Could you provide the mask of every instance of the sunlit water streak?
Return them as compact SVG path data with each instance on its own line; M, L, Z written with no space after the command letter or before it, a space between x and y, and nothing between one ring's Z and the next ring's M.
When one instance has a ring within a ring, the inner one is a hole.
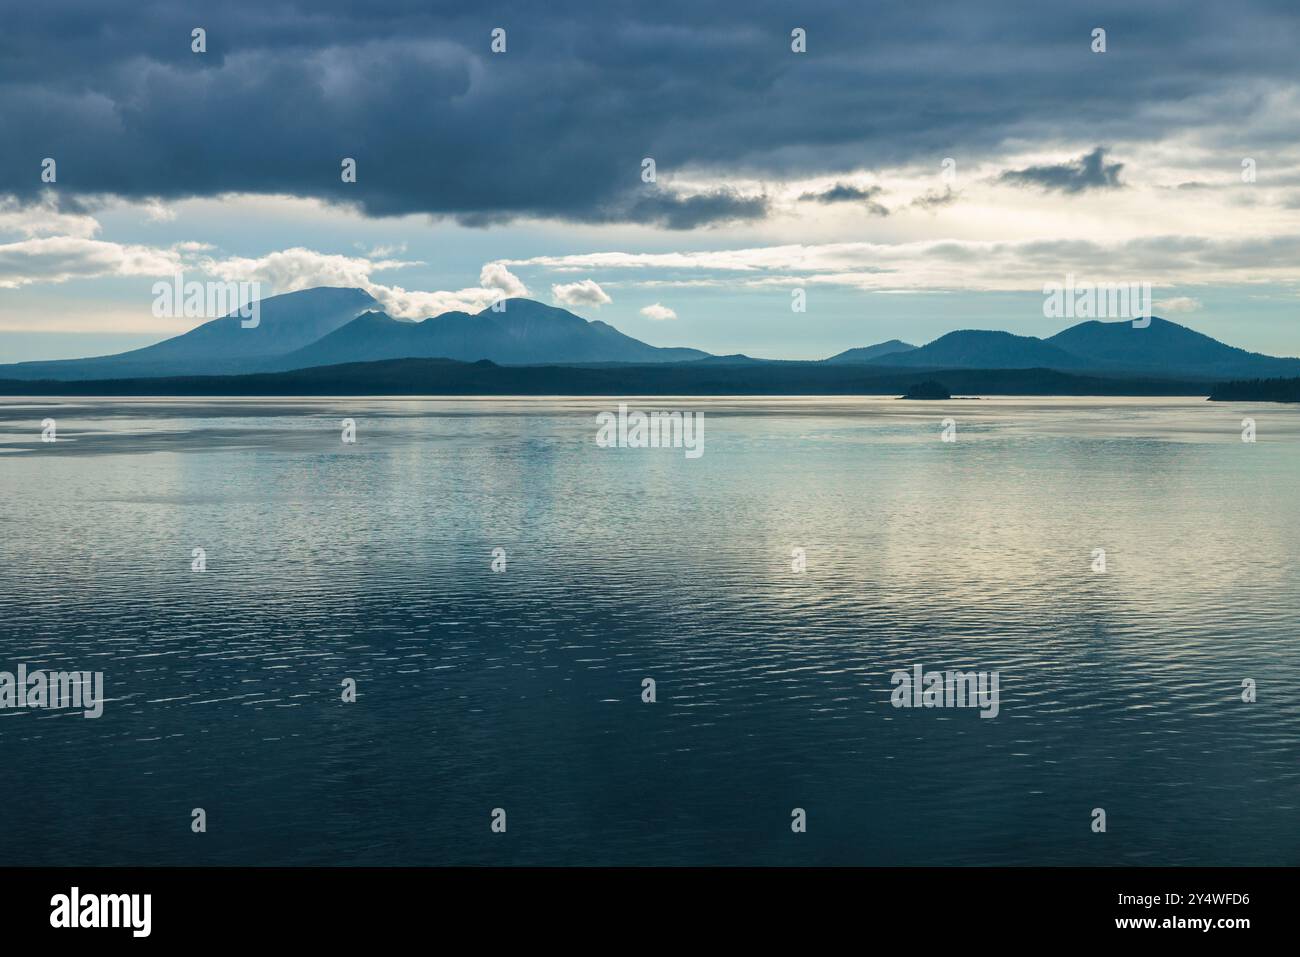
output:
M0 807L4 864L709 864L1300 864L1300 409L1191 400L1003 399L926 403L873 399L653 400L632 406L705 410L705 453L597 448L595 415L619 400L0 400L0 667L103 670L109 703L98 721L62 712L0 710L0 748L9 785ZM890 674L914 665L1001 672L1001 714L892 708ZM490 833L491 808L507 808L508 834ZM808 834L790 832L791 808L808 810ZM190 833L193 807L207 809L208 834ZM938 440L943 416L958 420L957 442ZM1258 443L1240 441L1242 417L1257 419ZM341 418L357 420L357 444L340 442ZM640 702L642 678L657 679L658 703ZM1108 833L1090 832L1092 808L1107 809ZM57 419L58 442L39 442L43 418ZM807 549L807 573L790 572L793 547ZM490 571L495 546L507 548L507 573ZM193 547L207 549L207 572L190 571ZM358 703L339 700L346 677L358 681ZM1240 701L1245 677L1258 681L1259 701ZM1107 549L1107 574L1090 569L1096 547Z

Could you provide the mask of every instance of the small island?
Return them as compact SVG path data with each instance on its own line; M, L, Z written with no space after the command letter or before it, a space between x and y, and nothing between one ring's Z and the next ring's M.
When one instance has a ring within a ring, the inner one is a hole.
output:
M926 381L910 386L907 391L901 398L911 400L949 400L951 396L947 388L936 380L926 380Z
M1259 401L1282 402L1300 402L1300 378L1275 378L1234 381L1222 383L1214 387L1209 397L1209 401Z

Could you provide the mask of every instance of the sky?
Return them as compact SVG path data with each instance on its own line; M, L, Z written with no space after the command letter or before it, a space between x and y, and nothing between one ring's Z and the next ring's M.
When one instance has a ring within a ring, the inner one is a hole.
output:
M264 296L327 284L366 288L391 315L417 319L454 309L477 311L504 295L525 295L610 324L652 344L779 358L817 358L896 337L919 345L954 329L985 328L1047 337L1073 322L1043 315L1046 283L1150 282L1155 313L1254 352L1300 356L1300 70L1300 12L1292 2L909 3L629 2L334 2L116 3L0 3L0 362L106 354L172 337L204 320L154 316L155 281L258 281Z

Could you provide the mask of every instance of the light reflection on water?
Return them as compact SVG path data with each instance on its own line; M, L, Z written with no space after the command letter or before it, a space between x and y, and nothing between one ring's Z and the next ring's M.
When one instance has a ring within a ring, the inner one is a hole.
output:
M1300 410L1188 399L995 399L927 403L872 399L653 399L630 406L705 410L705 451L597 449L595 414L621 400L0 400L0 665L103 670L109 702L98 721L58 712L0 710L0 748L20 781L0 804L0 827L33 837L6 864L369 863L1300 864L1300 644ZM913 665L1001 672L1001 714L891 708L889 673ZM207 809L209 834L190 834L191 808ZM489 832L491 808L508 809L508 834ZM808 809L808 834L790 833L791 808ZM940 418L958 419L958 442L939 442ZM1109 833L1090 833L1091 808L1107 809ZM1257 419L1259 442L1240 442L1242 417ZM57 418L58 442L39 442L42 418ZM790 550L807 549L808 572L791 574ZM357 420L357 445L339 441L342 418ZM658 703L639 701L643 677L657 679ZM339 701L344 677L357 679L358 703ZM207 549L207 572L190 572L193 547ZM506 574L489 570L495 546L508 551ZM1259 702L1239 700L1245 677L1258 681ZM1107 574L1090 571L1095 547L1107 549Z

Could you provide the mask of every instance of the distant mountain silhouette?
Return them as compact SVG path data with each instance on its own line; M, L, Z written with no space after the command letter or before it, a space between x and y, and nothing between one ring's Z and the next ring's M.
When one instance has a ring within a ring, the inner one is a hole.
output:
M32 361L0 366L0 379L67 381L247 374L409 358L441 358L469 362L485 359L504 365L694 364L710 368L762 367L802 363L734 355L716 356L691 348L659 348L633 338L600 321L589 321L566 310L521 298L507 300L503 311L449 312L417 322L393 318L377 310L379 304L361 289L322 287L262 299L259 326L245 329L236 315L215 319L164 342L117 355L74 360ZM919 347L897 340L846 350L815 364L826 366L868 366L878 370L1052 370L1074 374L1128 379L1202 381L1300 376L1300 359L1271 357L1239 349L1155 316L1146 329L1129 322L1082 322L1045 340L1001 331L963 330L949 333Z
M897 339L893 339L870 346L853 348L832 356L823 361L830 363L840 363L869 362L882 357L915 350L916 346Z
M924 346L907 351L882 355L872 361L873 365L895 367L1013 369L1042 368L1070 371L1084 368L1088 363L1083 359L1034 337L1014 335L1008 332L965 330L948 333Z
M150 346L115 355L75 360L34 361L0 366L0 378L49 379L74 380L78 379L246 373L266 368L270 359L298 349L321 338L353 319L357 314L377 305L371 296L358 288L320 287L262 299L258 326L244 329L238 316L232 315L211 320L187 332Z
M1300 359L1271 357L1229 346L1210 337L1159 317L1153 317L1148 328L1135 327L1131 321L1103 322L1094 320L1080 323L1049 338L1045 341L1083 359L1092 368L1127 373L1194 375L1208 378L1290 376L1300 375Z
M874 346L863 350L849 350L824 361L831 362L856 361L877 367L947 369L1023 369L1038 368L1112 376L1216 380L1228 378L1300 376L1300 359L1272 357L1236 348L1160 317L1152 317L1147 327L1134 326L1131 320L1111 322L1085 321L1045 339L996 331L965 330L949 333L921 347L902 352L878 354L869 358L846 358L878 348Z
M604 322L586 320L568 311L528 299L506 299L502 312L486 309L474 315L453 311L415 323L396 320L381 312L367 312L308 346L277 359L276 368L291 369L352 362L405 358L446 358L464 361L487 359L500 364L523 364L684 361L708 356L696 349L654 347L624 334Z
M759 359L739 353L724 355L709 355L696 360L701 363L719 365L731 365L776 362L784 360L775 360Z

